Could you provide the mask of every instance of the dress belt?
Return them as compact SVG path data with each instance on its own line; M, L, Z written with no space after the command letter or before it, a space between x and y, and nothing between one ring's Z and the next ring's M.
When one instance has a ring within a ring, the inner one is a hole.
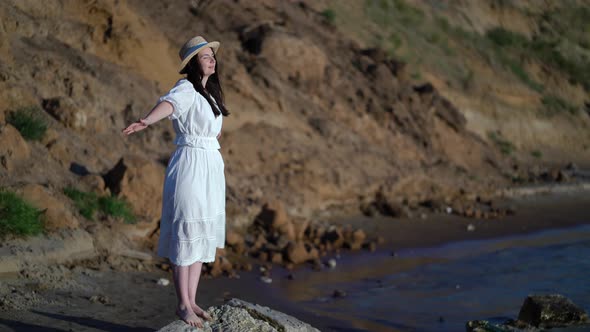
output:
M210 150L220 149L219 143L216 137L202 136L181 134L176 136L174 143L179 146L186 146L205 149Z

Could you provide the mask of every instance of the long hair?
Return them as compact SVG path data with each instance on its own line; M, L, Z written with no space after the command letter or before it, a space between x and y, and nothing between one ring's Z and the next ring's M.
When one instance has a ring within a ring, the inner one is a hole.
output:
M218 73L218 64L214 54L213 55L215 62L215 71L208 79L206 85L206 89L209 93L206 92L202 85L203 71L196 54L187 64L183 71L187 74L187 78L192 84L195 90L203 96L208 101L215 116L216 117L220 115L227 116L230 114L224 103L224 97ZM211 100L210 95L215 101L215 103Z

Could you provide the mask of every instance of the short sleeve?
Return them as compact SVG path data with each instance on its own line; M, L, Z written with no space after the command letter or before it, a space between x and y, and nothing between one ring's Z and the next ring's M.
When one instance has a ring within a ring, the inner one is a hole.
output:
M171 120L178 119L180 116L188 111L192 105L194 101L196 91L194 89L191 82L185 79L180 79L175 85L168 93L164 95L159 98L158 102L166 101L170 103L173 107L173 113L167 117Z

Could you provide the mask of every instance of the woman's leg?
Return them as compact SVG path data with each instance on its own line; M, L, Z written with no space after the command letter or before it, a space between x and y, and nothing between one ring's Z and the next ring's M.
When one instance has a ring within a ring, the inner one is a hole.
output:
M207 320L212 320L210 315L201 308L196 304L196 295L199 282L201 274L202 266L202 262L196 262L189 266L189 274L188 278L189 282L189 300L192 306L193 311L199 316Z
M179 317L189 325L201 328L203 327L202 321L196 316L191 303L189 293L189 266L180 266L172 264L174 281L178 301L176 313Z

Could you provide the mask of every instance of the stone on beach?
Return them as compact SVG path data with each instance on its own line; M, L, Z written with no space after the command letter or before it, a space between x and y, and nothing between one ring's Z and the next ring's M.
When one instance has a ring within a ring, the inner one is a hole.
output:
M267 307L234 298L224 304L216 307L211 307L206 311L215 319L211 322L204 322L204 328L202 329L191 327L181 320L177 320L162 328L158 332L211 331L238 332L252 331L267 332L283 331L286 332L319 332L319 330L291 316L271 309Z
M551 295L532 295L527 297L524 301L519 313L518 320L510 319L501 324L494 324L484 320L474 320L466 323L466 332L492 332L503 331L522 332L527 331L531 332L560 327L560 331L587 331L590 327L590 321L586 312L567 298L559 294L553 294Z
M525 299L518 316L518 320L533 326L548 328L563 326L580 323L589 323L588 316L579 306L575 305L572 301L561 295L557 294L553 295L547 295L529 296Z

